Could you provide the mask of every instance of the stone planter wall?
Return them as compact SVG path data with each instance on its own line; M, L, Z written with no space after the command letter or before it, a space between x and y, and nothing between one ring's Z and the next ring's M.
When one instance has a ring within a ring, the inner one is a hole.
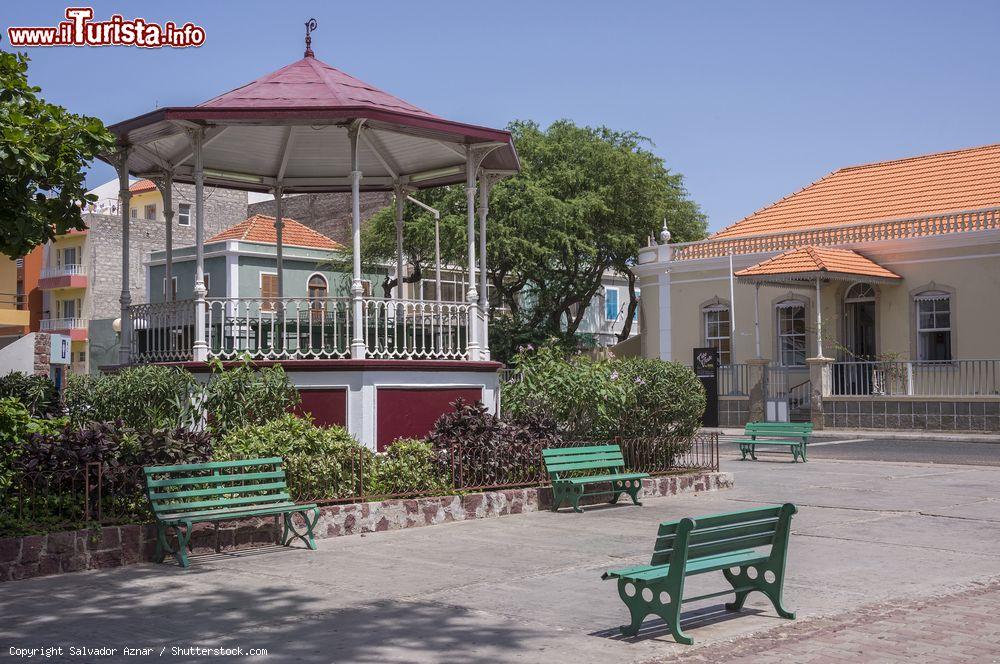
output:
M451 496L393 500L354 504L324 506L315 531L318 538L377 532L466 520L498 517L537 511L551 507L552 494L550 488L526 488ZM89 569L101 569L151 561L155 550L155 528L148 525L124 525L0 539L0 582ZM278 533L274 518L261 517L219 523L217 528L212 524L197 524L191 540L193 554L231 551L274 544ZM707 472L643 480L645 497L666 496L731 488L734 483L733 474L724 472ZM599 497L591 496L588 503L602 503Z

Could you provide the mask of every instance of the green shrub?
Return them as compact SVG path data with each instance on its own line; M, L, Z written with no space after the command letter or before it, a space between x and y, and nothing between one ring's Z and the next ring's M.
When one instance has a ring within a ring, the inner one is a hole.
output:
M61 409L60 397L53 382L47 376L37 375L31 375L21 372L12 372L0 377L0 399L10 397L15 398L27 407L32 417L40 418L58 415Z
M292 409L300 403L300 396L280 365L257 370L245 361L235 368L224 369L221 362L213 360L213 373L205 391L204 407L209 415L209 425L216 436L224 436L232 430L250 425L258 425L282 418Z
M195 379L189 372L176 368L150 365L127 368L113 374L95 375L70 374L67 378L63 396L71 423L79 427L97 421L122 421L125 426L146 432L177 427L183 419L183 413L190 408L191 396L195 389Z
M536 351L521 352L513 362L519 378L504 387L503 398L505 411L515 417L534 413L552 416L564 438L583 440L607 440L617 437L677 440L690 438L699 428L706 401L703 388L691 370L677 363L638 358L595 360L581 356L568 356L551 345L544 345Z
M314 425L311 420L284 413L278 418L263 424L252 424L233 429L215 443L215 460L234 460L278 456L283 457L290 487L297 500L333 499L355 496L359 488L357 469L362 460L366 467L371 463L372 452L353 439L344 428L335 426L327 428Z
M441 495L451 492L449 467L445 455L434 449L427 441L412 439L398 439L388 446L384 454L376 455L370 464L365 466L365 486L366 494L376 496L425 493Z

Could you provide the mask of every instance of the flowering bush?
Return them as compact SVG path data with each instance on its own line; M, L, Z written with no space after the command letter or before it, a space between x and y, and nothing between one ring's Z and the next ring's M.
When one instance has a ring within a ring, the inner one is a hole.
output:
M568 356L549 343L533 351L526 349L516 356L513 363L518 378L505 387L503 397L505 412L517 418L534 413L551 416L564 438L586 440L604 440L616 438L687 439L698 430L706 402L703 388L691 370L677 363L637 358L594 360L580 355Z
M385 453L376 455L370 464L365 466L364 473L366 494L372 496L384 496L396 494L407 494L428 493L441 495L452 492L449 469L444 456L426 441L414 439L398 439L389 445Z

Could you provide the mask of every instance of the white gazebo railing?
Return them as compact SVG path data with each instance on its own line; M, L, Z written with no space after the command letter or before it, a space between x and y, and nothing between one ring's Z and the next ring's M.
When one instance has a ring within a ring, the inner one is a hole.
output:
M353 301L350 297L320 298L300 297L256 298L205 298L205 334L209 357L232 359L247 357L258 360L303 359L339 359L351 357ZM470 319L473 307L464 303L377 299L367 298L362 301L362 335L367 357L382 359L430 359L469 360ZM173 302L135 305L129 307L132 328L131 357L133 363L188 361L194 359L197 303L194 299Z
M195 303L192 299L167 302L131 305L129 309L133 333L131 337L131 356L136 363L189 361L193 359Z
M468 351L468 337L470 308L468 304L429 301L388 300L365 299L363 303L365 342L368 356L375 358L420 359L466 359Z

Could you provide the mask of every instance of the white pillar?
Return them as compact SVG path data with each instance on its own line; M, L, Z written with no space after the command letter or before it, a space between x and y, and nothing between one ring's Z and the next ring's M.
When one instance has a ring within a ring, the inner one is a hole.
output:
M479 304L482 315L480 359L490 361L489 336L489 311L487 269L487 221L489 209L489 199L493 183L493 176L484 172L480 176L479 217Z
M158 184L163 202L163 211L165 222L165 253L164 302L173 302L172 276L173 250L173 232L172 228L174 213L172 205L172 194L173 174L169 171L164 173L162 180ZM150 285L150 290L156 287L155 283Z
M283 278L283 202L282 198L283 194L283 189L280 185L274 188L273 193L275 200L275 217L274 226L276 234L276 259L277 281L277 296L279 300L284 297Z
M477 167L473 148L466 147L466 187L467 209L468 277L467 303L469 308L468 323L467 360L476 361L480 360L479 329L478 296L476 281L476 272L475 220L476 174Z
M362 299L363 291L361 267L361 233L360 210L360 183L362 176L359 165L358 156L358 138L359 126L353 125L349 131L351 154L352 238L353 266L352 285L351 289L353 310L351 350L351 359L364 359L366 355L366 349L364 337L363 303Z
M822 335L822 329L821 296L821 283L819 278L817 278L815 286L816 290L816 326L817 348L817 358L823 358Z
M130 364L130 356L132 336L132 322L129 309L131 304L130 285L130 197L127 162L128 150L127 146L122 146L118 154L117 170L119 178L119 191L122 225L122 263L120 305L120 335L119 364L124 366Z
M395 204L395 244L396 266L396 299L403 299L403 281L405 273L403 255L403 221L405 204L407 195L404 187L397 182L394 188Z
M195 207L195 225L196 267L194 293L195 299L195 338L193 346L193 360L199 362L208 361L208 346L206 334L206 304L205 297L207 293L204 281L204 177L203 154L204 129L197 129L192 134L192 139L194 151Z

